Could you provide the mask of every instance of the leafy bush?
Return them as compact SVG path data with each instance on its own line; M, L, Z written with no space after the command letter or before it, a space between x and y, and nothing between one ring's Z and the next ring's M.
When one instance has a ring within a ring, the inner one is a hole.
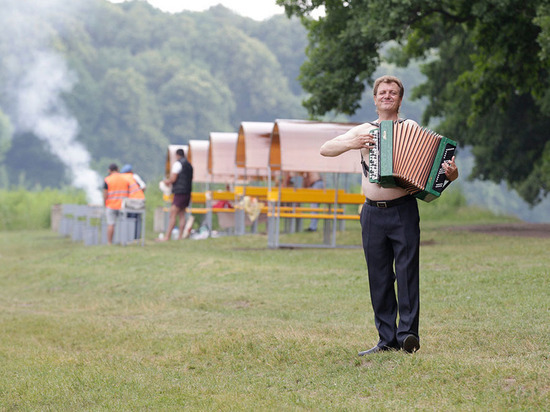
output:
M51 214L52 206L59 204L87 204L85 192L73 188L57 189L53 189L49 188L31 191L25 190L24 187L10 190L0 189L0 231L17 230L28 230L45 229L51 227ZM156 184L150 184L146 190L147 205L146 224L148 228L152 228L153 224L154 210L158 207L165 206L162 198L162 194Z
M424 223L429 222L437 224L458 224L485 223L495 222L514 221L519 220L512 216L502 215L496 214L487 209L474 206L469 206L463 190L459 184L446 190L442 193L441 197L428 203L421 201L418 202L421 219Z
M0 231L13 230L45 229L51 226L51 209L53 205L65 203L80 204L86 204L85 192L74 189L52 189L48 188L40 191L28 191L20 188L15 190L0 190Z

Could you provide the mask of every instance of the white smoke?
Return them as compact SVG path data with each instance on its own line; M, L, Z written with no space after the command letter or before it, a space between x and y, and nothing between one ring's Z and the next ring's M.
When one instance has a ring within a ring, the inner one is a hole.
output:
M84 190L90 203L95 204L102 204L102 195L100 190L101 178L90 166L90 155L84 146L76 140L79 133L78 121L69 113L61 95L71 91L77 80L75 75L70 72L62 55L49 48L48 30L41 30L43 23L37 27L32 21L46 19L49 11L64 6L62 1L32 1L8 1L8 7L2 10L3 15L9 22L1 18L0 23L4 23L2 36L11 35L24 41L8 50L9 56L3 56L8 72L9 91L13 104L8 114L17 132L30 132L46 143L48 147L65 165L75 187Z

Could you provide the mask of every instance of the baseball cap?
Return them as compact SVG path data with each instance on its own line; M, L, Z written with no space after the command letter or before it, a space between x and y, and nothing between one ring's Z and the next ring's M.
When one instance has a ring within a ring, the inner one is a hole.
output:
M127 173L131 171L132 171L132 166L130 164L126 164L122 167L121 172L122 173Z

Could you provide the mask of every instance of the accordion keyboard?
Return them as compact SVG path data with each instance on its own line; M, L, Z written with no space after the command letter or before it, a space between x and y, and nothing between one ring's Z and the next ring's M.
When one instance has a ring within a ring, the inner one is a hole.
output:
M378 180L379 172L380 174L379 167L380 162L379 157L379 128L376 128L370 133L375 136L375 141L374 146L370 148L369 153L369 178L373 180Z

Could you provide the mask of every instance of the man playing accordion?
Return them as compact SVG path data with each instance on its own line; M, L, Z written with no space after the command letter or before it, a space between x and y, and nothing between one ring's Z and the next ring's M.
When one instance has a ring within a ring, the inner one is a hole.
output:
M402 349L410 354L420 349L419 328L419 256L420 234L417 200L402 187L384 187L378 183L370 181L366 171L362 178L362 190L367 199L361 211L362 241L368 272L371 300L373 308L375 323L379 336L379 341L373 348L359 352L359 356L374 354L382 351ZM398 78L391 76L382 76L375 81L373 90L378 119L372 123L364 123L326 142L320 149L321 155L331 157L337 156L350 150L360 150L361 159L369 159L369 151L375 147L378 124L385 120L398 121L417 125L414 121L399 119L399 110L404 94L404 87ZM441 164L447 179L452 181L458 178L458 170L453 157ZM393 286L397 280L397 297Z

